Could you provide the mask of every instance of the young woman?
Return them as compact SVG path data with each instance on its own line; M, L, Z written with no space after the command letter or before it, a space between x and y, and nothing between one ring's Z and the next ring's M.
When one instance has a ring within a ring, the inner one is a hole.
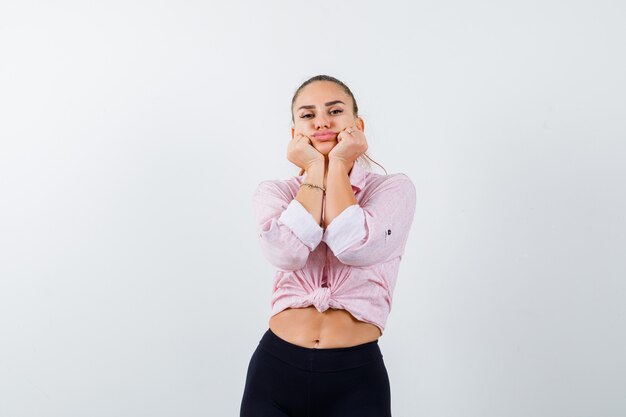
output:
M367 146L363 119L359 116L356 100L348 87L334 77L319 75L304 82L296 91L292 100L292 134L286 158L301 169L300 174L286 180L264 180L255 191L253 199L262 253L277 270L274 280L269 325L250 361L240 411L240 417L391 417L391 396L390 383L378 341L383 332L392 303L392 297L401 260L415 211L416 191L412 181L403 173L383 175L364 169Z

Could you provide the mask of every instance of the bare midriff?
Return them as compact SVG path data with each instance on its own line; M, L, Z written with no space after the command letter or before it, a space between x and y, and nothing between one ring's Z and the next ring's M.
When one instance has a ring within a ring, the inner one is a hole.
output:
M382 335L378 326L358 320L346 310L330 308L323 312L319 312L313 305L303 308L288 308L271 317L269 321L269 326L273 333L290 343L309 348L331 348L350 347L376 340Z

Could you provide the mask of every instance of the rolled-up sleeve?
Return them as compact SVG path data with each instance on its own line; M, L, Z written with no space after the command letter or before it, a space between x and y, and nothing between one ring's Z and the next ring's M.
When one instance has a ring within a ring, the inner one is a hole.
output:
M416 189L409 177L404 174L400 173L389 177L375 189L363 204L357 204L346 207L327 227L323 234L322 239L332 251L339 261L347 265L362 267L369 266L388 261L402 255L404 251L415 212L416 202Z
M316 223L310 212L297 200L273 181L267 180L259 184L253 195L253 203L258 229L259 239L262 253L270 263L279 269L291 271L301 269L305 266L310 253L318 246L322 239L323 233L322 227Z

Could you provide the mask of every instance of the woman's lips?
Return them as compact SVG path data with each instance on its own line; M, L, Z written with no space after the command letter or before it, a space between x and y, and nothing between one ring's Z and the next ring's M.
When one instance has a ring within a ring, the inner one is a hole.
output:
M318 135L314 136L316 140L323 141L334 139L336 136L336 134L334 133L328 133L330 134Z

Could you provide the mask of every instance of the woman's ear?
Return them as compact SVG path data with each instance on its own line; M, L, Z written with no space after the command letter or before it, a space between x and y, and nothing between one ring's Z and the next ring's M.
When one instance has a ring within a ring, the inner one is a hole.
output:
M357 128L358 126L361 131L364 131L364 121L359 115L357 118Z
M293 126L291 129L291 136L293 140L295 129Z

